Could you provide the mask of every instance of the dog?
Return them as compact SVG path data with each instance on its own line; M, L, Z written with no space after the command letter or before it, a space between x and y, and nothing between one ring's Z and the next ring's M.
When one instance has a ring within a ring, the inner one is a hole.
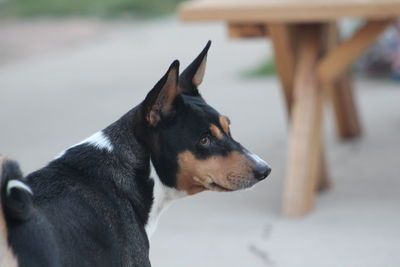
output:
M30 174L24 178L17 163L4 158L1 165L0 260L0 266L40 267L83 266L131 266L144 267L151 266L149 258L149 238L154 231L160 213L170 201L207 190L227 192L248 188L267 177L271 171L267 163L246 149L232 138L229 119L207 104L200 94L198 88L202 81L205 71L207 55L211 41L206 46L193 62L179 75L179 61L175 60L166 73L156 84L143 101L109 126L63 152L46 166ZM156 172L151 174L152 167Z

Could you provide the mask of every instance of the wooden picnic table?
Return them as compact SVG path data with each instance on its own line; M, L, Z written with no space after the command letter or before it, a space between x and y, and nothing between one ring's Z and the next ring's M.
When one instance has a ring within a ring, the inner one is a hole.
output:
M400 15L400 0L227 0L198 0L183 3L179 9L180 17L186 21L227 21L229 35L236 38L259 37L269 37L273 42L275 60L290 121L289 145L287 165L287 171L283 196L283 214L287 216L301 216L313 209L316 191L328 188L329 183L322 136L323 112L324 103L332 102L338 134L343 140L361 135L361 128L353 96L349 67ZM344 17L365 19L365 24L361 27L347 40L341 40L338 31L337 21Z

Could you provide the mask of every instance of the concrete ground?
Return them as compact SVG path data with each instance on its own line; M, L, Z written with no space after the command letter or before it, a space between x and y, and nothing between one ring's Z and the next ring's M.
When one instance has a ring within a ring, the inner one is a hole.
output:
M255 66L271 53L270 44L263 39L243 41L227 40L223 24L183 24L172 18L158 21L136 22L59 21L0 22L0 152L19 160L25 172L30 172L42 166L66 147L76 143L112 122L144 98L146 93L164 73L171 62L178 57L184 67L195 57L209 39L213 40L205 78L201 91L205 98L222 113L231 116L233 136L240 142L269 162L273 170L271 176L253 189L234 193L205 193L177 201L162 215L158 229L151 241L151 259L154 267L196 267L200 266L259 267L395 267L400 266L400 101L400 85L386 81L360 79L356 81L357 97L365 133L362 138L344 144L335 138L331 112L327 109L325 129L325 141L333 187L328 191L318 196L315 210L306 217L294 220L281 217L280 210L287 146L287 128L284 107L277 78L244 79L242 73Z

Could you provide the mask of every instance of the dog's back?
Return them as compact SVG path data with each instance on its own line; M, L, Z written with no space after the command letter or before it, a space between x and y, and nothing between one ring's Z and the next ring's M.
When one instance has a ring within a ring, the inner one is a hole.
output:
M35 172L24 178L16 162L4 158L1 162L1 200L2 208L0 212L0 267L48 267L71 266L150 266L148 259L148 244L144 234L134 216L118 199L112 199L92 193L86 201L82 200L83 196L96 188L94 182L87 186L80 182L73 185L69 184L73 180L90 182L78 175L74 175L59 162L53 163ZM65 192L61 194L55 189L62 187ZM107 206L109 212L99 212ZM110 219L112 228L107 223ZM72 188L77 192L68 191ZM99 185L99 179L95 179ZM98 214L106 214L102 217Z

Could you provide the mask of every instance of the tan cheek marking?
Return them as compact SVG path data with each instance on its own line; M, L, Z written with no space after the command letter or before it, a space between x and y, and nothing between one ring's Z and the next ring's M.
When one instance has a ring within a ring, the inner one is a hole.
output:
M210 187L210 183L214 182L227 188L234 189L234 183L241 179L248 179L251 175L251 170L250 163L246 158L246 157L238 152L233 152L224 157L220 156L211 157L204 160L198 160L189 150L178 154L178 163L179 169L177 175L177 189L188 193L189 194L194 194L205 190L214 189Z
M4 216L2 204L0 199L0 262L0 266L14 267L18 266L17 261L11 250L11 249L8 244L8 237L7 239L8 234L7 227ZM0 175L2 172L2 168L3 164L6 160L5 158L0 155Z
M198 167L199 163L191 152L187 151L178 154L178 163L177 182L176 186L178 190L187 192L190 195L198 193L202 191L207 190L206 189L199 180L200 178L196 176L196 170Z
M228 118L224 116L220 116L219 119L220 124L222 128L226 134L229 134L230 130L229 129L229 120Z
M210 129L211 132L213 136L214 136L219 139L222 139L223 137L223 136L220 130L216 125L212 124L211 124L209 129Z

